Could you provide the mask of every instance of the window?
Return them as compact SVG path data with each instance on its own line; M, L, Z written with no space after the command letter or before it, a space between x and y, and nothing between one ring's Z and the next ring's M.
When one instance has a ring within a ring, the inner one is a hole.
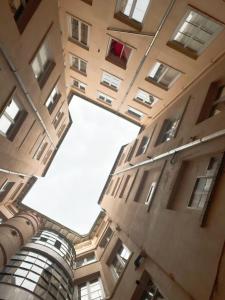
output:
M144 114L136 109L132 107L129 106L128 109L127 113L133 117L137 119L139 119L143 118Z
M117 249L114 257L112 261L111 268L113 276L115 279L116 280L121 276L128 262L129 258L131 254L130 250L123 244L120 241L119 245L118 249Z
M205 175L201 176L198 176L196 180L191 198L189 202L188 207L196 209L203 209L208 201L209 198L213 187L215 182L215 179L218 173L218 170L220 166L221 162L221 158L219 157L212 157L209 161L209 162Z
M149 4L150 0L118 0L117 2L117 6L116 10L117 12L115 16L117 18L123 22L127 23L132 26L136 27L137 29L141 29L141 24L143 20ZM132 22L128 22L129 20L134 21Z
M171 87L180 76L181 74L181 72L163 63L157 62L155 64L148 75L147 80L153 83L158 85L158 86L167 90Z
M146 287L145 287L140 299L141 300L161 300L165 299L162 295L157 287L152 281L153 280L149 280L149 281Z
M33 157L34 159L39 160L40 160L44 152L48 145L48 144L49 143L45 142L45 138L44 138L37 149Z
M113 235L113 232L111 228L109 227L108 227L104 235L99 244L100 249L101 248L105 248L110 241Z
M148 147L150 140L150 138L146 136L143 136L141 142L137 151L136 156L138 156L145 153Z
M140 89L139 89L136 95L135 100L142 102L150 106L151 106L155 105L158 101L159 99L151 94Z
M220 81L215 81L210 84L206 97L199 116L197 123L204 121L204 120L220 113L225 110L225 85L223 84L221 85Z
M50 150L52 149L48 150L43 159L42 163L45 165L50 157L52 153L52 150Z
M174 138L177 132L180 121L180 119L166 119L163 124L159 135L156 142L156 145L158 145L166 141L169 141Z
M131 177L132 176L128 175L127 176L124 182L123 187L120 193L119 197L122 198L123 198L125 191L127 187L129 181ZM127 192L126 194L128 194Z
M114 187L112 191L111 195L114 196L118 186L120 179L120 178L119 176L116 180Z
M90 253L92 254L88 254L87 256L79 258L76 259L76 268L87 265L91 263L96 262L96 258L94 253Z
M62 106L59 111L57 113L53 121L53 125L55 129L57 128L61 121L64 115L64 113L62 109Z
M15 199L15 198L22 189L22 188L24 184L22 183L20 183L16 188L12 194L10 198L13 200Z
M145 202L145 205L149 206L151 203L152 202L155 191L157 184L156 182L152 182Z
M6 106L0 114L0 134L12 141L22 124L26 117L27 113L22 109L17 100L14 96L7 104Z
M88 48L89 30L89 26L84 22L73 17L71 17L70 20L70 35L72 39L73 40L77 42L82 46L85 46L83 47Z
M11 11L13 14L17 25L20 32L21 33L23 32L26 26L37 8L41 0L8 0Z
M185 54L193 58L197 58L203 51L215 38L223 29L223 25L215 20L195 10L189 9L175 31L170 42L168 42L168 45Z
M106 102L106 103L111 105L113 100L112 98L105 94L101 92L97 92L97 99L101 100L102 101Z
M130 57L132 49L130 47L123 43L119 41L112 38L110 41L108 53L105 59L116 65L124 69L126 69L129 57Z
M72 68L84 75L86 75L87 63L87 62L80 58L76 56L72 55L71 56L71 68Z
M76 79L73 79L72 82L72 87L73 87L80 90L80 91L85 92L86 88L87 85L83 83Z
M6 196L12 188L14 184L14 182L11 182L7 180L5 180L5 181L0 187L0 201L3 201Z
M137 143L138 143L138 139L136 139L133 144L130 148L127 155L125 162L130 161L131 160L136 149Z
M57 86L55 86L52 91L47 100L45 103L45 105L47 108L50 114L53 112L61 96L61 95L58 90Z
M48 45L47 41L45 41L40 48L34 58L31 64L32 69L36 79L37 79L38 83L41 89L43 87L55 65L55 64L52 59L49 46Z
M57 133L58 138L60 138L66 127L66 124L62 124L59 129Z
M101 83L110 88L116 91L118 91L119 87L121 83L121 79L120 79L117 77L113 75L106 72L103 72L102 76Z
M78 300L103 300L104 298L104 294L102 285L101 280L100 278L96 279L86 282L78 286Z

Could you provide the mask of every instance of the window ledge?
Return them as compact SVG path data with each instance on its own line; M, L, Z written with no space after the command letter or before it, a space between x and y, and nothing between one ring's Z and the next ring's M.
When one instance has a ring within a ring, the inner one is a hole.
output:
M166 91L170 90L169 89L169 88L162 84L155 81L149 77L146 77L145 80L163 89Z
M111 54L107 56L106 57L105 59L111 63L125 70L126 70L126 65L127 63L121 61L121 59L114 55Z
M85 73L76 68L72 66L70 66L70 69L86 77L87 77L87 73Z
M196 60L198 58L198 54L194 51L192 49L183 47L184 46L180 43L176 41L168 41L167 43L167 47L168 46L173 49L182 53L191 58Z
M110 89L115 92L118 92L118 89L106 84L105 83L101 81L100 84Z
M150 104L146 104L148 103L142 102L142 101L135 98L132 100L150 109L152 109L152 105Z
M135 20L130 18L121 12L119 11L114 14L114 18L134 28L138 30L139 31L143 30L142 29L142 23L139 22Z
M71 37L70 36L68 40L73 43L88 51L89 51L89 47L83 44L75 39Z

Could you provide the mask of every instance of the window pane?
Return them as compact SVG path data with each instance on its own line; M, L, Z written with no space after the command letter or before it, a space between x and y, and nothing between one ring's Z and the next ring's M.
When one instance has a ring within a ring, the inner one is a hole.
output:
M148 7L149 1L150 0L137 0L135 8L133 13L132 18L138 21L138 22L142 22L146 11Z
M86 45L87 45L88 37L88 26L86 24L82 23L81 24L81 42Z
M77 40L79 40L79 25L78 20L72 18L71 21L72 25L71 23L72 27L72 37Z
M6 134L8 130L11 125L11 123L3 114L0 118L0 131L5 134Z
M12 100L5 110L9 116L13 119L15 119L15 118L17 115L19 111L19 108L16 102L12 99Z

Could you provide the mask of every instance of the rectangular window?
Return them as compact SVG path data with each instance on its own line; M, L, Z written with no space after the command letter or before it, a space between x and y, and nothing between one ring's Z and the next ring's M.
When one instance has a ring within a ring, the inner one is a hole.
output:
M87 62L84 60L74 55L71 55L71 68L72 68L84 75L86 75L87 66Z
M131 146L128 152L125 162L127 162L128 160L128 162L132 159L134 152L135 152L138 141L138 140L137 138Z
M76 259L76 268L80 268L79 267L87 265L96 261L96 258L94 253L90 253L90 254L85 255L87 256L81 257Z
M114 196L118 186L120 179L120 177L118 177L116 181L113 189L111 195Z
M142 102L152 107L153 106L157 103L159 99L151 94L140 89L139 89L135 97L135 100Z
M167 300L162 295L159 290L157 286L151 281L153 280L149 280L146 287L141 289L144 291L142 292L140 300Z
M71 17L70 20L70 34L71 38L80 44L80 45L86 47L84 48L88 48L89 32L89 25L88 25L84 22L73 17Z
M181 74L181 72L163 63L157 62L156 62L151 70L148 75L147 80L157 85L162 88L166 89L167 91L173 85L180 76Z
M111 264L111 268L113 276L117 281L120 276L121 276L127 264L131 254L130 250L123 244L120 241L120 244L116 252Z
M109 73L105 72L103 72L102 76L101 83L110 88L116 91L118 91L119 88L121 83L121 79L120 79L117 77Z
M142 23L143 20L149 4L150 0L118 0L117 3L117 7L116 11L121 13L129 19L134 20L138 23ZM136 29L141 29L140 25L133 23L133 26L138 28ZM124 19L120 18L121 22L122 21L127 19ZM132 26L132 23L130 23L128 24ZM119 14L118 17L120 16Z
M110 42L108 52L106 57L106 61L107 60L116 65L124 69L126 69L128 61L132 51L132 49L124 43L121 42L113 38L109 40L111 41Z
M18 194L21 190L24 184L22 183L20 183L16 188L12 194L10 198L13 200L17 197L15 196L18 196Z
M25 119L27 115L27 114L21 107L18 101L14 95L13 98L8 102L6 106L0 114L0 134L12 141Z
M15 183L16 182L11 182L7 180L5 180L3 184L0 187L0 202L3 201L6 196L12 188Z
M64 115L64 113L61 107L60 109L57 113L53 121L53 125L55 129L57 128L61 121Z
M43 140L45 139L43 139L36 151L33 157L35 159L39 161L41 158L44 152L48 145L48 143Z
M127 187L129 181L131 177L132 176L128 175L127 176L125 180L121 191L119 197L122 198L123 198L125 191Z
M185 54L193 58L197 58L209 45L224 28L222 24L210 17L196 10L189 9L181 21L173 35L171 41L168 42L168 45Z
M59 129L57 133L58 138L60 138L66 127L66 124L62 124Z
M145 201L145 205L150 206L151 203L153 199L155 191L157 184L156 182L152 182L148 192L147 197Z
M175 137L177 132L180 121L180 119L166 119L163 124L156 142L156 145L158 145L166 141L169 141Z
M136 156L138 156L145 153L148 147L150 140L150 138L146 136L143 136L140 144L137 151Z
M11 11L13 13L14 17L16 23L20 33L22 33L30 20L32 16L36 10L41 1L42 0L8 0Z
M109 96L103 93L98 91L97 94L97 99L107 103L107 104L112 105L112 103L113 99Z
M100 249L101 248L105 248L110 241L113 235L113 232L111 228L109 227L108 227L104 235L99 244Z
M47 108L50 114L53 112L61 96L61 95L58 90L57 86L55 86L52 91L47 100L45 103L45 105Z
M87 85L80 81L76 79L72 79L72 87L81 90L79 91L85 92Z
M144 114L145 113L143 113L138 110L134 108L129 106L128 109L127 113L133 117L140 120L141 119L143 118Z
M50 52L50 48L47 42L46 40L41 46L31 63L31 66L36 79L37 79L38 83L41 89L43 87L49 76L55 65L54 60L53 62L52 56Z
M93 280L85 282L78 286L78 300L103 300L104 298L104 293L102 284L100 278L98 278Z
M48 150L44 157L42 161L43 164L45 165L49 159L52 153L52 152L51 148L50 150Z

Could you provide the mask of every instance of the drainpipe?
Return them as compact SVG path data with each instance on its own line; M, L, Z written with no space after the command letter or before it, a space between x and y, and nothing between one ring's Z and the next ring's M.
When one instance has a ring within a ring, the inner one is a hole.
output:
M6 52L4 48L0 44L0 51L14 75L21 88L27 99L29 103L36 115L42 127L43 127L46 134L51 142L54 149L57 149L57 147L55 146L53 141L43 121L41 116L33 103L32 99L27 90L23 82L23 81L15 67L15 66L9 56Z
M169 156L174 155L185 150L190 149L194 147L221 137L225 135L225 129L223 129L216 132L201 138L189 143L185 144L181 146L168 151L164 153L147 160L144 161L122 170L111 174L109 175L117 175L124 172L140 167L146 165L153 163L156 161L163 159Z
M130 84L121 102L120 108L121 107L125 100L133 85L147 57L155 42L166 20L172 9L174 5L176 0L172 0L169 5L163 17L155 34L146 51L138 67Z

